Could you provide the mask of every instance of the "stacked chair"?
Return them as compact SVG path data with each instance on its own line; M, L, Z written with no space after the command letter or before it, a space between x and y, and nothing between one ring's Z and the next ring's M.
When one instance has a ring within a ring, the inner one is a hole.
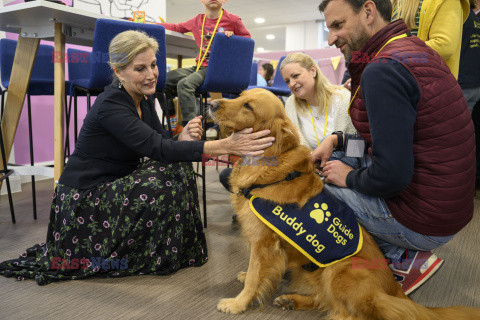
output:
M283 78L280 71L280 66L285 57L286 56L282 56L279 61L278 65L276 69L274 77L273 84L271 87L267 86L250 86L249 89L256 88L260 88L268 90L275 94L275 95L283 97L288 97L291 93L290 88L289 90L288 86L283 79Z
M27 92L27 98L29 137L30 159L31 167L34 163L32 127L31 104L31 96L54 95L54 65L52 61L54 51L54 47L50 45L39 45ZM10 82L10 77L17 45L17 41L8 39L0 39L0 59L1 81L2 85L5 89L1 91L1 114L3 118L5 98ZM34 220L37 218L36 205L35 176L31 175L32 189L33 211ZM12 221L15 221L12 210ZM2 155L6 154L2 150Z
M99 94L104 89L89 90L81 85L88 84L87 79L89 79L91 71L91 52L70 48L67 50L68 64L68 72L69 84L64 91L69 93L70 99L67 113L66 114L66 142L65 149L68 155L70 154L69 139L69 131L70 119L72 115L72 98L74 105L73 116L74 136L74 140L76 143L78 136L78 118L77 99L79 95L87 96L87 110L89 110L91 106L91 97Z

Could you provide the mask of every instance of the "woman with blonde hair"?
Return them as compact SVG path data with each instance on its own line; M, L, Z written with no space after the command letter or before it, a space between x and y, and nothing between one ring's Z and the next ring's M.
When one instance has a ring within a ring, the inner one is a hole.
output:
M98 97L85 119L73 153L68 162L53 195L48 231L45 243L29 248L20 258L0 263L0 274L20 278L33 278L40 286L54 281L80 279L92 276L111 277L145 274L165 275L190 266L202 266L207 260L206 241L201 222L196 183L191 161L201 161L203 154L219 155L228 153L239 154L258 154L271 145L272 137L263 138L269 131L250 133L251 129L242 130L225 139L214 141L199 141L203 131L200 116L190 120L178 138L172 139L161 125L155 110L154 98L158 74L156 55L158 46L157 41L140 31L125 31L112 38L109 49L110 65L113 71L113 82Z
M468 0L392 0L393 9L392 20L403 19L412 33L422 40L433 49L445 60L453 75L458 78L460 54L461 50L463 24L468 17L470 4Z
M351 121L348 111L350 96L350 91L341 86L331 84L329 80L323 75L315 61L309 56L303 53L291 53L285 57L280 66L280 71L292 94L287 100L285 106L287 115L294 124L299 128L301 135L301 142L313 150L318 146L324 137L338 131L345 133L354 133L356 132Z

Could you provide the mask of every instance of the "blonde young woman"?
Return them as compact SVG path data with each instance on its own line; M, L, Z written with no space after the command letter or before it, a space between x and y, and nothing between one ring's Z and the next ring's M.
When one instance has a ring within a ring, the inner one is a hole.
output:
M314 150L324 138L336 131L341 131L345 133L356 133L355 129L348 114L348 109L350 97L350 91L341 86L333 85L328 80L321 72L319 67L311 57L303 53L290 53L283 61L280 66L280 70L283 78L291 90L292 94L288 99L285 106L287 115L290 119L300 130L301 143Z
M299 130L301 143L314 151L324 138L336 131L341 131L345 133L356 133L348 112L350 96L350 91L342 86L332 85L329 81L321 72L318 66L311 57L303 53L294 53L287 55L279 67L280 71L292 94L287 100L285 106L287 116ZM226 189L231 191L229 180L232 169L227 167L219 174L219 180ZM356 167L357 159L344 157L343 154L335 154L334 157L353 167ZM235 214L232 221L237 221Z
M400 18L404 20L412 33L417 36L438 53L446 62L454 76L458 78L460 54L461 48L463 24L469 16L469 0L392 0L393 8L392 21Z

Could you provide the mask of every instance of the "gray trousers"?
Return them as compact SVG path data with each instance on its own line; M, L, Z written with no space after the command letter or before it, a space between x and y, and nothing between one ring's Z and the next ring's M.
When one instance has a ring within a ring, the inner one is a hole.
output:
M165 93L170 101L174 96L178 96L179 103L182 113L184 123L194 118L197 114L195 92L204 82L207 68L202 66L197 72L195 71L196 67L183 68L180 68L167 72Z

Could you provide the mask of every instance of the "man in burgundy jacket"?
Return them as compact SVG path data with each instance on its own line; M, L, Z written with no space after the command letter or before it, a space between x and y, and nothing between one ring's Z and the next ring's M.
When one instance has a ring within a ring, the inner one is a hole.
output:
M344 201L354 210L360 223L374 236L385 255L391 262L390 266L406 294L411 293L437 271L443 261L429 251L448 241L472 219L475 173L475 142L473 125L462 90L441 57L418 38L410 34L403 20L391 22L391 0L356 1L352 0L323 0L318 9L324 14L329 32L329 45L336 45L350 62L348 68L351 76L352 98L350 112L353 123L362 139L338 133L329 136L312 154L312 160L322 165L327 189ZM342 148L345 140L349 156L349 146L365 147L365 154L358 154L362 167L355 170L339 161L328 161L334 148Z
M221 32L227 36L236 35L250 38L251 36L239 16L230 13L222 8L223 4L228 0L199 0L203 5L205 9L205 14L199 14L193 18L185 22L176 24L172 23L161 23L166 29L182 33L192 32L196 42L200 49L200 53L196 60L196 66L187 68L181 68L173 70L167 73L166 86L165 92L170 101L172 96L177 95L182 112L184 125L196 116L196 107L195 92L197 88L201 86L205 79L211 46L216 33Z

